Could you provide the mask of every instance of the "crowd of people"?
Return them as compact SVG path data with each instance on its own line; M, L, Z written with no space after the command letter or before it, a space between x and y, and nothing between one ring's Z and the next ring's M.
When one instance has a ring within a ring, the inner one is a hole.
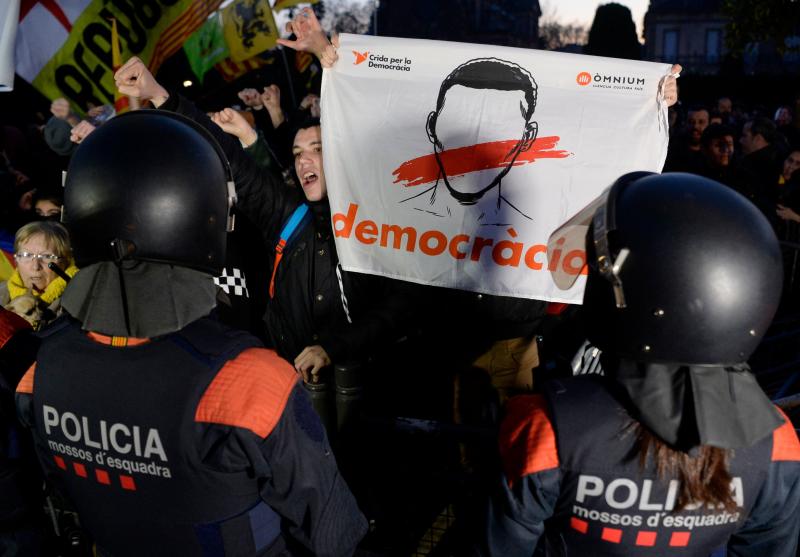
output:
M487 445L456 444L459 471L479 475L481 484L460 517L458 555L594 555L671 554L687 549L704 556L726 546L732 555L794 555L800 533L800 443L791 422L765 396L746 366L786 293L795 290L800 206L800 98L769 115L719 98L715 106L680 107L674 78L663 89L670 108L671 139L663 176L636 173L619 178L594 216L586 245L589 273L584 308L430 287L343 270L336 251L323 160L319 96L312 94L290 109L275 83L241 90L232 107L209 113L162 85L136 56L114 74L118 91L156 108L115 116L110 106L88 107L82 120L63 98L53 101L48 124L30 135L4 128L0 244L0 492L0 554L58 555L42 513L46 493L78 520L98 555L330 555L373 554L404 526L390 523L392 500L379 485L387 483L391 439L363 425L363 415L390 417L406 412L499 431ZM290 25L295 37L282 45L315 54L325 68L337 64L337 42L331 44L311 11L304 8ZM571 355L589 346L601 375L572 379ZM33 160L67 171L65 184ZM360 392L356 403L329 410L334 391L338 403ZM623 266L625 250L643 257L637 266ZM651 218L646 207L668 207Z
M800 96L796 96L793 107L779 106L772 117L763 107L749 108L733 104L729 97L718 98L714 106L692 105L686 110L683 122L678 121L679 112L674 111L669 153L664 172L689 172L708 177L732 188L750 199L769 219L780 239L797 243L797 224L800 220L800 196L798 166L800 155Z

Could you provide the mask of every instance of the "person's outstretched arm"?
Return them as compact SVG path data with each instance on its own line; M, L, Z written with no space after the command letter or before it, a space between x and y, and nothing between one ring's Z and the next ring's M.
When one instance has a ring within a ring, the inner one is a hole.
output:
M338 45L338 37L334 36L333 43L329 41L312 9L307 7L300 11L296 17L291 22L287 23L287 31L294 33L296 40L278 39L277 43L289 48L314 54L320 61L323 68L331 68L338 59L337 49Z
M212 134L223 149L231 167L238 197L237 208L259 227L268 240L276 237L280 228L297 205L302 201L299 193L286 187L277 173L260 169L251 158L243 151L239 141L224 131L190 101L179 95L170 95L169 91L159 84L142 61L135 56L124 64L115 74L116 86L121 93L144 100L149 100L158 108L175 112L189 118L202 126Z

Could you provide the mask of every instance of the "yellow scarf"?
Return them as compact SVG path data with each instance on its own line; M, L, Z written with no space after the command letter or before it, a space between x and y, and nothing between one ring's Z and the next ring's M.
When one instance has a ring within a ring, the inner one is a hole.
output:
M26 289L17 268L9 279L7 283L10 299L14 299L29 292L38 298L48 306L54 301L62 295L67 285L65 280L58 276L48 284L44 291L39 291L33 288L31 289ZM80 270L74 265L70 265L65 271L68 276L72 277Z

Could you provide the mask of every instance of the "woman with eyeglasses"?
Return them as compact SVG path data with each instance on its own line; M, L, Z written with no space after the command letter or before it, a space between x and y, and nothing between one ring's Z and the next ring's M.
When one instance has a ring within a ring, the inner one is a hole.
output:
M55 319L61 312L60 298L66 287L67 282L61 275L72 277L79 270L74 265L68 232L61 224L50 221L35 221L21 227L16 233L14 245L16 269L8 281L0 283L0 306L15 312L27 320L37 329ZM52 262L56 269L48 267Z

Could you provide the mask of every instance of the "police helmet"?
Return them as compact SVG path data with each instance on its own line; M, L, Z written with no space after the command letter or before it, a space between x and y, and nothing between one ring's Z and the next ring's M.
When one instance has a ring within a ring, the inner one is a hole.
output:
M139 110L117 116L97 129L83 141L73 155L66 174L62 221L70 230L76 264L81 267L104 261L140 260L178 265L218 274L224 265L227 231L232 230L231 209L235 200L231 171L225 155L211 134L199 125L185 117L165 111Z
M605 351L642 362L694 365L730 365L746 361L763 337L779 304L783 278L781 250L777 239L766 217L742 195L713 180L686 173L657 174L638 172L622 176L598 199L551 235L549 245L564 244L568 235L583 231L589 269L584 297L584 310L589 341Z

